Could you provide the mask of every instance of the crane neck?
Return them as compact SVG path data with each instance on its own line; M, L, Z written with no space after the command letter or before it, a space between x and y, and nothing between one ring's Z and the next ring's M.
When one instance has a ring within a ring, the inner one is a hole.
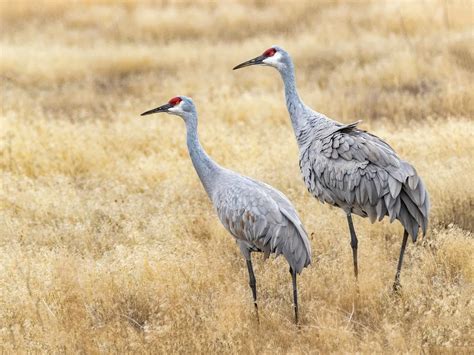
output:
M198 122L197 113L193 113L185 119L187 134L187 143L188 151L194 167L209 197L211 197L214 185L213 182L216 176L222 169L219 165L212 160L202 147L199 140L197 129Z
M291 120L295 135L298 135L301 129L305 126L306 122L306 117L305 113L306 107L299 95L297 91L295 73L294 66L290 58L288 58L288 62L286 63L285 67L279 70L284 84L286 104Z

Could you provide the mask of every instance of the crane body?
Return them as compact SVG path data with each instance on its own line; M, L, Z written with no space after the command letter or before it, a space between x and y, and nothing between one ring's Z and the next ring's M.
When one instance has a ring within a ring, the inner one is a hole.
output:
M200 144L197 131L198 118L194 103L189 97L179 96L170 100L167 104L141 114L146 115L159 112L164 112L182 117L185 121L187 133L187 145L191 160L204 188L215 208L220 221L227 230L235 239L246 261L249 274L249 284L252 291L255 308L258 316L256 282L251 257L251 252L263 252L266 258L271 254L283 255L289 263L293 284L293 299L295 311L295 321L298 322L298 310L296 277L303 269L311 263L311 249L307 234L293 206L283 193L264 183L244 176L222 167L212 160Z
M359 122L343 124L329 118L323 114L313 110L303 103L297 91L294 67L291 57L284 49L278 46L273 46L259 56L236 66L234 70L253 65L264 65L276 68L283 79L286 104L299 149L299 165L307 190L320 201L342 209L347 216L353 254L354 274L358 277L358 264L357 257L358 241L352 221L352 214L370 218L372 223L388 216L391 222L396 219L404 226L404 233L394 285L394 289L400 288L400 275L404 252L409 234L416 242L420 228L426 234L430 204L428 193L421 179L412 165L400 158L388 144L378 137L358 128Z

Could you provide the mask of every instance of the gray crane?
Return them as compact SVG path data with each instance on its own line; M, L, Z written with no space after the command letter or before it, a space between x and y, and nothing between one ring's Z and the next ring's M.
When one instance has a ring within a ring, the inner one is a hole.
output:
M298 305L296 276L301 273L303 268L311 264L311 249L307 234L292 204L283 193L264 183L241 175L220 166L207 155L199 141L197 130L198 118L194 103L190 98L183 96L178 96L173 98L166 104L141 114L146 115L162 112L180 116L184 120L187 131L187 146L192 162L205 190L213 204L221 222L230 234L235 238L246 261L249 275L249 285L252 291L256 314L258 320L258 314L256 282L251 259L251 252L263 252L266 260L271 253L278 255L283 254L288 262L292 279L295 320L298 324Z
M425 236L430 206L428 192L413 166L400 158L388 144L376 136L358 128L359 121L349 124L343 124L333 120L321 113L316 112L304 104L297 92L293 61L289 54L280 46L272 46L261 55L238 65L233 70L254 65L270 66L277 69L283 80L287 108L299 148L299 166L308 191L320 201L341 208L346 214L349 228L353 258L354 273L357 280L358 272L357 250L358 242L352 220L352 214L370 218L371 223L389 216L391 222L396 219L400 221L404 228L403 239L393 287L397 291L400 287L400 275L408 234L416 242L420 227Z

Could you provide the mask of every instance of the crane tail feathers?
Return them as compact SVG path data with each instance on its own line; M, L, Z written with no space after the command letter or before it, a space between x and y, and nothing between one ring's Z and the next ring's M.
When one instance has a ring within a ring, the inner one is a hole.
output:
M398 218L409 234L410 234L414 243L417 239L420 227L423 235L425 236L428 224L428 218L430 206L428 194L421 179L416 174L415 177L411 176L407 179L400 192L399 198L401 202L400 210Z
M306 232L300 222L290 213L283 208L280 208L281 213L285 216L294 228L294 233L292 233L285 238L285 242L282 246L282 253L285 257L293 270L301 274L302 269L311 263L311 249L309 240Z

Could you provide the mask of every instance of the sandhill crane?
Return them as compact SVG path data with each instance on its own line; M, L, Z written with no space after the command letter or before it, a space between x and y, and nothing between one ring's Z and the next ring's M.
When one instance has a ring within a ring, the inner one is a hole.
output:
M416 242L420 226L425 236L428 221L429 207L429 197L424 185L413 166L400 158L388 144L376 136L357 128L359 121L351 124L342 124L314 111L304 104L297 92L293 61L289 54L280 46L272 46L259 56L236 66L233 70L253 65L262 65L274 67L279 71L283 80L287 108L299 148L299 165L306 186L310 193L322 202L341 208L346 214L349 227L353 257L354 273L357 280L358 273L357 250L358 242L351 215L355 214L364 217L369 217L372 223L377 219L381 220L388 215L391 223L397 218L405 228L393 288L398 291L400 284L400 274L408 235Z
M298 324L298 309L296 277L303 269L311 263L311 249L307 234L293 206L283 193L264 183L241 175L220 166L207 155L200 143L197 131L198 117L194 103L190 98L183 96L178 96L173 98L166 104L141 114L142 116L160 112L164 112L182 117L185 123L187 131L187 145L190 157L203 186L214 206L221 222L230 234L235 238L246 261L249 275L249 285L252 291L256 314L258 319L256 284L251 258L251 252L263 252L266 258L272 253L283 254L289 264L292 278L295 320Z

